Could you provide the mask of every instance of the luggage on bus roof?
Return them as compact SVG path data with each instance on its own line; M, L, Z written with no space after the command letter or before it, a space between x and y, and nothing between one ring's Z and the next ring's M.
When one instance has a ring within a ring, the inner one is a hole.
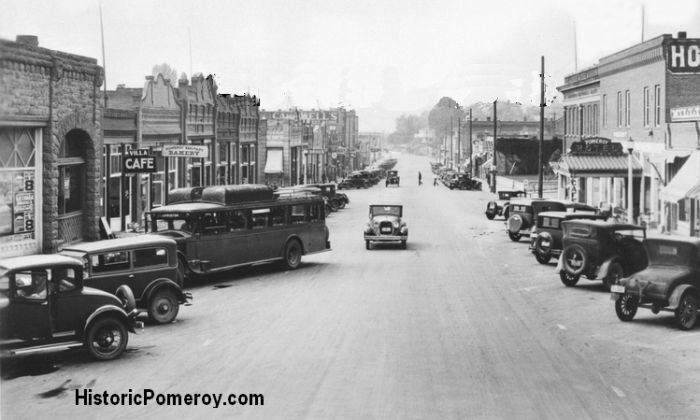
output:
M226 185L202 187L179 188L171 191L168 197L168 204L197 201L212 202L228 205L243 202L269 200L273 199L273 188L266 185L254 184L244 184L240 185Z

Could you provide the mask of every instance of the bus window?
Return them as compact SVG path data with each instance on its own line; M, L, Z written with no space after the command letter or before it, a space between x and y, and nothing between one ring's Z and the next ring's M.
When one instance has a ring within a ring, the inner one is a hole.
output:
M313 205L313 204L309 206L309 219L310 221L314 221L321 220L321 207L318 205Z
M264 209L254 209L251 213L252 229L262 229L268 226L269 224L268 222L270 214L270 208L266 208Z
M286 224L286 215L288 206L279 206L271 208L271 218L272 226L282 226Z
M305 221L305 206L301 205L295 205L291 206L291 223L294 224L303 224Z
M226 217L228 225L229 231L233 231L242 230L246 229L246 217L245 212L241 210L231 211L233 212L226 213Z
M212 212L214 213L206 213L202 215L201 222L201 229L202 233L207 234L217 234L225 231L226 227L221 219L221 215L218 213Z

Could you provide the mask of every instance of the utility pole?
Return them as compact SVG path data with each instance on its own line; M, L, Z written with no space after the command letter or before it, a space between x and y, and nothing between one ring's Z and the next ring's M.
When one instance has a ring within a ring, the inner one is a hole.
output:
M469 158L471 170L470 170L472 178L473 177L475 176L475 162L471 161L473 160L473 151L472 130L472 110L470 107L469 112Z
M544 55L541 58L541 72L540 76L541 82L541 91L540 114L540 135L539 146L538 163L539 161L538 170L538 194L539 198L543 198L543 155L544 133L544 110L546 106L545 99L544 71L545 61Z
M450 119L451 124L450 127L450 146L449 150L450 150L449 160L450 164L450 169L453 165L454 159L454 152L453 147L454 143L453 138L454 131L453 122L453 116L451 116Z
M491 192L496 193L497 166L497 154L496 150L497 138L497 98L493 103L493 158L492 177L492 181Z
M458 147L457 156L457 161L458 169L461 164L462 159L461 152L461 114L459 105L457 105L458 115L458 124L457 143Z

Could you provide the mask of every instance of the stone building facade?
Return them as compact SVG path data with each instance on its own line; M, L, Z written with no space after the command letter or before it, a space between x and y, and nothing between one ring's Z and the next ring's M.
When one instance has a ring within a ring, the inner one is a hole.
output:
M100 191L102 140L102 96L99 89L103 82L103 71L94 59L40 47L37 38L32 36L18 36L16 41L0 40L0 254L6 256L56 252L64 245L76 241L97 239L100 235L99 223L101 214Z

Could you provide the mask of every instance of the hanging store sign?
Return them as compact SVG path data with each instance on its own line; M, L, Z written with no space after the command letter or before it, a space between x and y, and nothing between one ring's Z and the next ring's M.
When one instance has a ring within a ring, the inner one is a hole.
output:
M157 172L156 163L156 157L153 155L149 155L149 149L133 149L127 151L123 161L123 172L128 173L152 173Z
M200 145L162 145L162 157L176 157L199 158L205 158L209 157L209 147Z
M668 68L671 72L682 73L696 73L700 72L700 39L672 39L668 45L667 60L666 60Z
M671 119L672 122L695 121L700 121L700 104L695 106L674 108L670 109Z

